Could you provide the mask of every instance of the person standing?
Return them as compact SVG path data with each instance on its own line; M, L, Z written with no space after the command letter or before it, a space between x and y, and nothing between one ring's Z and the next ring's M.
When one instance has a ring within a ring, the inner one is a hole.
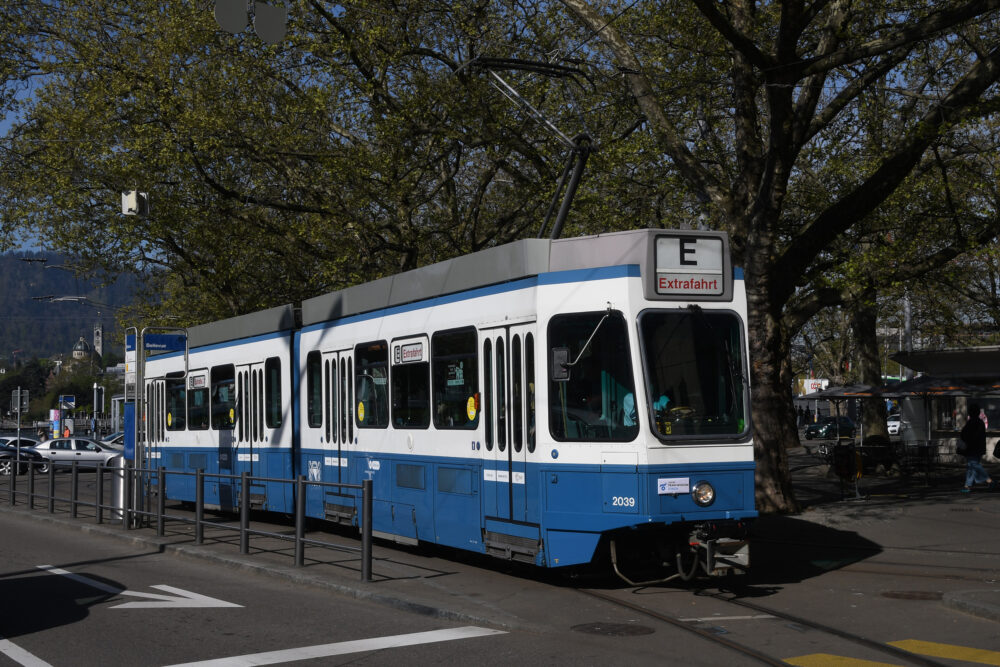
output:
M968 419L960 434L961 440L966 445L962 454L966 458L967 464L965 485L961 491L968 494L975 483L986 482L991 490L996 485L983 466L981 460L986 452L986 445L985 426L979 417L980 407L975 404L969 404Z

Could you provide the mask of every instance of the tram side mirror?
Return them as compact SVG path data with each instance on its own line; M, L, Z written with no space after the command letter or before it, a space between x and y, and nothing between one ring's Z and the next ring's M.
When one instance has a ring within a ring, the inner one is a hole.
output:
M551 349L551 372L553 381L561 382L565 382L569 381L570 377L569 363L570 361L568 348L561 347Z

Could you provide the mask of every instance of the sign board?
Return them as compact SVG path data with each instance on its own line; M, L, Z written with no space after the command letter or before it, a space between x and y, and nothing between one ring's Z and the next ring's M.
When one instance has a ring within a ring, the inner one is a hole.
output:
M58 400L59 400L60 409L68 410L69 409L74 409L76 406L76 402L75 395L60 395Z
M680 235L661 235L656 238L655 251L655 293L661 296L698 298L707 296L718 297L725 293L726 283L727 249L722 237L716 236Z
M187 339L185 335L179 334L146 334L143 338L143 346L145 351L163 352L174 351L185 351Z
M796 379L797 389L797 394L801 396L811 394L826 389L829 385L829 379L817 379L812 378L808 379Z
M28 390L17 389L12 391L11 406L11 412L23 412L27 411L29 404L29 394Z

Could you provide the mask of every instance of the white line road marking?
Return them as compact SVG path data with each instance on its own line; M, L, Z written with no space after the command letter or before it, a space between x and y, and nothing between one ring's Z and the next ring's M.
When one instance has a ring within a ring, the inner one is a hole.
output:
M776 616L765 614L759 615L735 616L716 616L696 618L683 618L678 620L684 622L703 622L720 621L743 620L770 619Z
M301 660L321 658L360 652L494 635L507 633L501 631L471 626L457 628L335 643L268 652L174 665L170 667L245 667L283 663Z
M108 593L122 596L144 598L144 601L123 603L109 608L116 609L161 608L189 608L193 607L206 608L231 607L242 607L242 605L227 602L167 585L155 585L150 587L175 594L167 595L131 591L110 586L102 582L49 565L39 565L38 568L51 573L61 575L78 582Z
M0 637L0 653L6 656L15 662L25 667L53 667L50 664L42 660L6 639Z

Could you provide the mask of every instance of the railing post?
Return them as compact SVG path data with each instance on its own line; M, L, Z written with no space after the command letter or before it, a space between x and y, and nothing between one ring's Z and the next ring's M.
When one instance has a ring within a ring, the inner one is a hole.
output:
M366 479L362 481L362 502L363 506L362 523L362 581L369 582L372 580L372 506L373 484L371 479Z
M104 475L106 467L104 462L98 462L96 470L96 482L97 486L96 493L95 522L99 524L103 523L104 482Z
M123 528L128 531L131 527L131 504L133 488L133 482L132 473L133 469L128 460L124 460L122 468L123 482L122 515Z
M299 475L296 480L295 489L295 566L304 566L304 536L305 514L305 494L306 484L304 475Z
M165 470L162 466L157 469L157 536L162 537L164 533L165 494Z
M249 490L248 475L247 471L242 471L240 477L240 552L245 555L249 553Z
M55 497L55 462L50 460L49 463L48 486L48 513L53 514L54 513Z
M32 511L34 507L35 467L33 462L30 462L28 469L28 509Z
M77 518L77 505L79 485L79 468L78 461L73 461L71 468L71 498L70 502L71 508L71 518Z
M16 457L13 459L9 459L10 462L9 477L8 481L9 485L9 502L10 506L15 506L15 484L17 469L19 466L19 461Z
M195 513L195 543L199 545L203 543L204 533L203 521L204 507L204 470L199 468L196 472L196 490Z

